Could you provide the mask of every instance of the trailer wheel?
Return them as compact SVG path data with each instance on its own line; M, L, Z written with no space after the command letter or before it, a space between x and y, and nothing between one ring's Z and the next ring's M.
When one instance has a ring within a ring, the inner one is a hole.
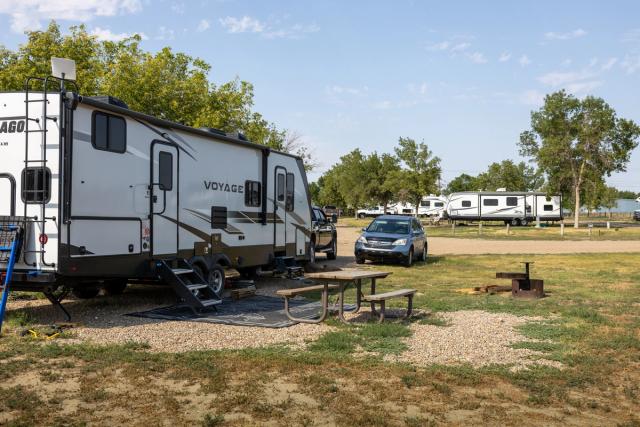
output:
M520 223L523 226L527 226L529 222L526 218L523 218Z
M316 248L315 241L312 239L309 244L309 262L310 264L314 264L316 259L316 252L315 254Z
M362 219L366 218L366 214L364 213L360 213L359 215L358 213L358 218Z
M205 283L216 293L220 296L224 289L225 281L225 276L223 268L217 264L214 265L205 272L199 264L192 265L192 268L198 275L205 279Z
M118 295L122 294L125 290L128 284L126 279L116 279L112 280L108 280L104 282L103 287L105 295L113 296L114 295Z
M520 220L517 218L515 218L511 220L511 225L514 226L519 226L520 224Z
M80 299L90 299L95 297L99 294L100 288L98 284L86 284L80 287L74 287L72 290L72 294L76 297Z

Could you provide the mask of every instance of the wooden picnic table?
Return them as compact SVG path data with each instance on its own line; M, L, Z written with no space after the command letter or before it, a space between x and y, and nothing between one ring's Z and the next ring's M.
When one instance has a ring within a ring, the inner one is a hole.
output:
M393 273L382 271L352 270L342 270L338 271L318 272L305 274L305 278L326 284L333 284L338 285L339 290L338 307L338 316L343 322L347 322L344 316L344 294L347 287L352 284L356 287L356 308L347 312L355 313L360 310L363 295L361 289L363 280L370 280L371 290L371 295L375 294L376 280L384 278ZM376 313L374 302L370 302L372 313Z

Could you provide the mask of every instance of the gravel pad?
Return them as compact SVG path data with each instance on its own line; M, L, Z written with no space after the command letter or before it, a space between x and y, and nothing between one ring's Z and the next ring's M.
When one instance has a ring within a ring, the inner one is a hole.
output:
M190 307L183 305L177 305L158 308L146 311L126 314L130 316L169 320L183 320L241 326L253 326L271 328L282 328L291 326L297 323L287 318L284 309L284 300L280 297L257 295L256 296L240 300L224 299L223 303L197 314L192 311ZM321 310L321 302L310 302L303 298L290 299L290 311L294 316L302 318L313 318L318 316ZM351 309L355 306L345 304L345 309Z

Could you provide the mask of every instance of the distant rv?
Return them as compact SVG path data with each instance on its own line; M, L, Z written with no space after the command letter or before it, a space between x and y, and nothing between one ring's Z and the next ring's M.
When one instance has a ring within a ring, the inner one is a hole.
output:
M430 217L441 216L445 210L446 201L447 201L445 197L431 195L423 197L418 208L418 216Z
M527 225L538 217L543 221L558 221L563 219L562 199L560 195L549 196L541 192L511 192L500 191L496 192L462 192L450 194L448 200L446 208L446 218L453 220L474 220L503 221L512 225Z

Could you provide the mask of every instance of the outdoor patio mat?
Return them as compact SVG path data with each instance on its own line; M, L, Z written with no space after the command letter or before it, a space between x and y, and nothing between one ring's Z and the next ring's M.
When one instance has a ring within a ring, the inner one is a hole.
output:
M250 298L237 300L224 299L223 303L196 315L188 306L178 305L158 308L146 311L127 314L129 316L170 320L183 320L243 326L252 326L272 328L280 328L292 326L297 323L288 319L284 311L284 299L279 297L257 295ZM310 302L308 299L297 298L290 300L290 311L294 316L304 318L312 318L318 316L321 310L320 302ZM345 310L353 309L354 305L345 304Z

